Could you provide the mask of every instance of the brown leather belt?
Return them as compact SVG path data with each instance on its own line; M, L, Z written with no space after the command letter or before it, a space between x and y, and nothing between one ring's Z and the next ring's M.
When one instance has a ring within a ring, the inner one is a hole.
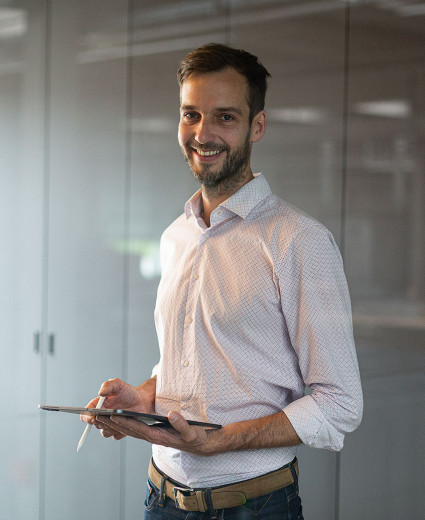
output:
M148 472L150 478L153 483L160 491L160 500L162 500L164 494L175 502L176 507L188 511L196 511L203 512L240 506L244 504L249 500L272 492L292 484L294 480L291 470L291 464L298 477L298 463L296 459L288 465L280 469L252 479L221 487L201 489L194 489L183 487L170 479L165 475L156 467L151 459Z

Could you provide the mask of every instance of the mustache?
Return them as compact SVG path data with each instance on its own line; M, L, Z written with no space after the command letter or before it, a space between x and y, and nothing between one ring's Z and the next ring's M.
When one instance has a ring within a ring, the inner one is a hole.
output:
M222 144L217 144L213 142L209 142L202 144L194 140L187 143L186 147L193 148L204 152L215 151L229 151L229 147Z

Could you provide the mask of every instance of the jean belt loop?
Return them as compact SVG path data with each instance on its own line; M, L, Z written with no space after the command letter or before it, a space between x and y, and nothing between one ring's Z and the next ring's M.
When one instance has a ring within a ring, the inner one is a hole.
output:
M205 500L208 510L211 519L217 519L217 514L215 509L214 508L212 499L211 494L211 489L205 489L204 492L204 496Z
M296 461L297 463L296 459L290 463L289 466L294 482L294 486L297 487L298 487L298 476L295 467Z
M162 476L160 485L159 496L159 500L158 505L162 507L163 507L163 503L165 499L166 495L165 487L166 483L166 479L167 480L165 476Z

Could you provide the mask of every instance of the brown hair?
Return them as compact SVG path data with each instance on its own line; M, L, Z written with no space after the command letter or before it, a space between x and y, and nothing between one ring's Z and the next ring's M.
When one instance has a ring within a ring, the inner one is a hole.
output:
M177 73L177 78L180 88L191 74L197 72L203 73L219 71L227 67L232 67L246 78L248 83L248 103L250 111L250 123L257 113L264 109L265 99L265 95L267 87L267 78L271 77L267 70L259 61L257 57L243 50L234 49L221 44L211 43L200 47L189 53L182 61Z

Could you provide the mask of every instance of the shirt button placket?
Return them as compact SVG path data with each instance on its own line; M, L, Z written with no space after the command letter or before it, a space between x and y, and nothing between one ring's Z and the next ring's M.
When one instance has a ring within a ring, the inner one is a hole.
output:
M181 406L181 410L188 410L190 405L187 400L194 391L193 385L196 380L195 374L193 372L197 367L190 361L193 357L194 341L194 324L196 308L196 304L198 297L200 274L199 268L202 260L203 251L203 247L206 239L205 234L202 234L199 239L197 250L194 257L188 281L189 283L186 307L186 311L183 328L183 338L181 353L181 362L182 384L184 380L185 391Z
M198 266L202 256L202 250L206 237L204 233L200 238L197 251L194 260L192 267L192 272L191 277L189 283L189 287L187 304L186 311L186 317L185 324L190 325L193 323L194 307L196 300L195 294L197 290L197 286L196 282L198 281L200 277L198 269Z

